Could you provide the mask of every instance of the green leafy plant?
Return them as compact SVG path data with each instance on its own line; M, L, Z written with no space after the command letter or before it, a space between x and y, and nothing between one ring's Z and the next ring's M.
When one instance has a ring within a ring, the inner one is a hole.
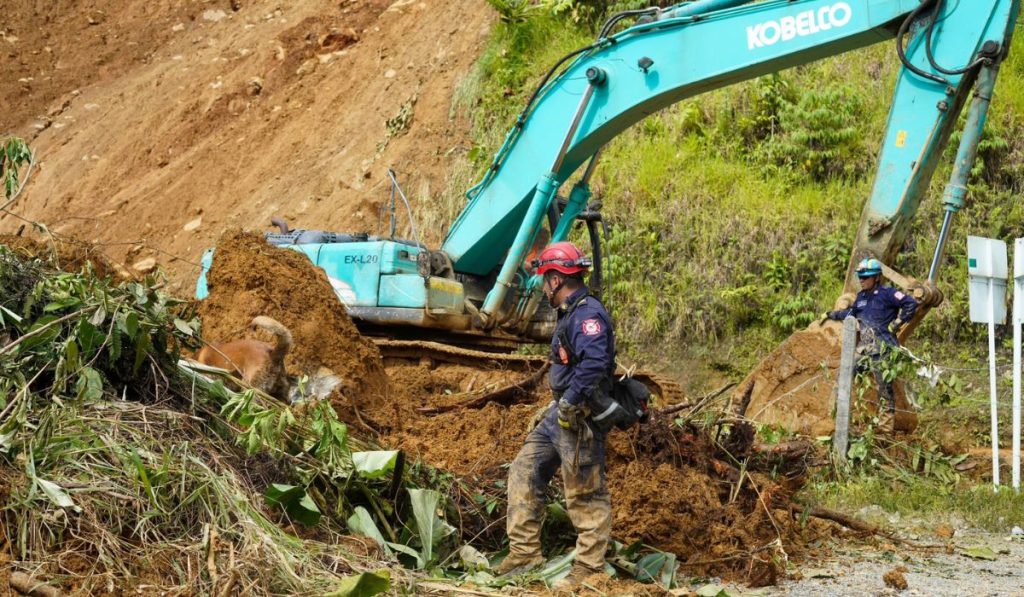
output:
M779 300L775 304L770 313L770 321L774 328L780 332L787 334L807 326L816 319L816 299L808 293L799 293L788 298Z
M499 17L502 22L513 24L524 23L536 12L540 9L540 6L535 4L530 0L488 0L488 3L499 13Z
M31 165L33 158L33 154L23 139L12 137L0 146L0 182L3 186L5 199L9 202L13 201L23 185L24 181L19 185L19 170L26 165Z
M859 176L867 167L867 155L859 121L862 109L858 95L845 90L827 89L808 89L794 103L786 102L778 109L778 125L780 132L772 137L772 141L761 145L759 151L766 161L782 166L787 166L810 176L813 180L822 181L837 178L849 178Z

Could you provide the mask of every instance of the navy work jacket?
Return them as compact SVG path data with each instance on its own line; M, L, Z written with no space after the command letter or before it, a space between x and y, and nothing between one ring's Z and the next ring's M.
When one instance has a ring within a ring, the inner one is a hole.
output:
M869 291L860 291L857 295L853 306L847 309L829 312L829 319L842 320L851 314L858 319L862 326L873 329L877 338L882 341L892 345L898 345L897 339L888 329L890 324L898 317L901 321L906 322L910 320L918 307L918 303L916 299L892 287L877 287Z
M582 287L575 292L558 308L556 328L552 338L550 359L552 363L549 375L549 383L552 390L573 405L582 405L586 399L603 380L610 378L615 369L615 340L610 316L602 304L593 296L589 294L589 289Z

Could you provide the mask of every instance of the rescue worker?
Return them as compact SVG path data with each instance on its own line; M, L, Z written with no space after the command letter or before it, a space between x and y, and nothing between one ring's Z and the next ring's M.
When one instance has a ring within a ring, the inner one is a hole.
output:
M561 470L569 516L578 534L575 563L568 577L555 584L555 588L566 589L580 583L589 575L603 570L612 521L611 503L605 476L605 434L593 426L588 402L595 392L610 392L615 365L615 342L611 319L605 308L589 291L582 278L592 263L577 247L568 242L557 242L547 247L534 262L538 274L543 275L543 290L552 307L557 308L557 325L551 344L549 383L554 397L553 402L535 415L523 446L511 465L508 478L507 532L509 537L510 553L496 570L499 574L522 573L543 563L540 538L546 488L557 470Z
M899 347L897 335L902 327L912 318L918 306L916 299L894 288L881 286L882 263L873 258L866 258L859 262L856 271L861 287L851 308L827 312L822 319L842 320L852 314L860 323L860 335L857 352L871 359L866 368L871 370L878 386L879 400L878 414L879 430L885 433L892 433L895 420L895 396L892 382L885 380L881 364L884 352L890 347Z

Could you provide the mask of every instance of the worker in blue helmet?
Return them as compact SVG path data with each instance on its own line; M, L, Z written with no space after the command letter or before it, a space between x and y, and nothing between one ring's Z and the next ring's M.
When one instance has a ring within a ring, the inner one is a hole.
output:
M882 265L878 259L867 258L860 261L856 269L861 289L851 307L826 313L822 319L842 320L851 315L859 321L860 333L857 352L867 358L862 360L872 372L879 388L879 431L892 433L895 419L895 397L892 382L885 379L880 364L883 352L888 348L900 346L897 337L900 330L913 316L918 306L918 300L897 289L881 285Z

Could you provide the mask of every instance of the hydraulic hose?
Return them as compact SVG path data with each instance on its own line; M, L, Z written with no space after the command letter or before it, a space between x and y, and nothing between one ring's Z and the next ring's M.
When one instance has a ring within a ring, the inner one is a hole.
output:
M598 36L598 39L606 38L612 29L619 21L632 16L642 16L660 13L661 9L657 7L650 7L650 8L622 11L615 14L608 18L602 27Z
M934 5L935 0L924 0L912 11L902 23L896 35L896 47L898 56L901 62L908 70L921 77L938 83L948 87L950 84L948 80L932 73L922 70L914 65L907 59L903 45L903 38L909 29L910 25L926 10Z
M929 25L926 32L926 36L925 49L927 58L930 64L935 70L944 74L954 76L964 74L980 66L985 62L986 58L982 57L975 60L962 68L954 69L947 69L942 67L935 61L932 50L932 34L945 0L937 0L935 10L935 17Z

